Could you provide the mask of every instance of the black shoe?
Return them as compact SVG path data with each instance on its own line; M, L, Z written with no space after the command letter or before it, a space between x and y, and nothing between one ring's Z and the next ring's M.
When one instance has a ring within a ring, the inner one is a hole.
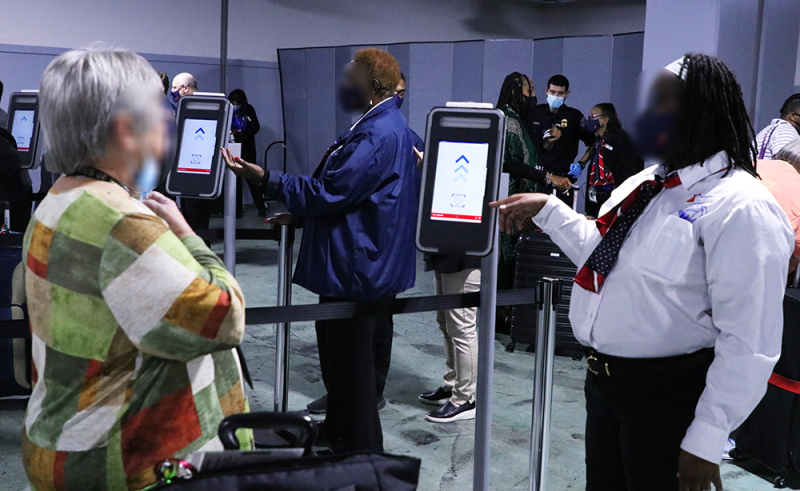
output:
M437 406L441 406L448 402L452 395L452 391L439 387L434 391L423 393L418 396L419 401L425 404Z
M326 394L320 398L308 404L307 408L311 414L319 415L326 414L327 408L328 395Z
M445 405L438 409L428 413L425 419L431 422L438 423L442 423L453 422L462 420L475 419L476 405L474 401L470 403L459 406L454 405L452 402L448 401Z
M263 218L267 216L267 210L265 209L261 210L258 210L258 216Z
M327 401L328 397L326 393L325 395L318 399L308 404L307 407L308 411L312 414L319 415L326 414L327 410ZM377 404L378 412L386 407L386 402L384 398L381 398Z

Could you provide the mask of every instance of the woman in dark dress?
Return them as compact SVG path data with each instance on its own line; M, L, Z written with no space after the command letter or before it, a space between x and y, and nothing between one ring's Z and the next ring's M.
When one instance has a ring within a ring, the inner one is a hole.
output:
M257 154L255 136L261 128L254 107L248 103L246 93L241 89L235 89L229 94L228 98L235 110L232 122L231 129L236 143L241 143L241 159L250 162L257 162ZM266 217L266 209L264 196L260 186L247 182L249 188L260 217ZM237 178L237 215L241 216L242 210L242 180Z
M623 129L613 103L602 103L593 107L584 124L586 130L594 132L596 136L594 145L589 147L580 162L582 167L588 163L585 209L586 216L597 218L600 209L610 196L612 191L627 179L643 169L644 162L637 154L627 134Z

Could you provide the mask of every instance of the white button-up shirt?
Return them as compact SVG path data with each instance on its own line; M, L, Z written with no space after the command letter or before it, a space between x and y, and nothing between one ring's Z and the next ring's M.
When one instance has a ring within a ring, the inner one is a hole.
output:
M794 246L794 235L787 218L767 189L748 173L737 168L726 173L728 158L723 151L704 162L677 171L683 184L665 189L655 196L632 227L621 247L618 260L598 294L575 286L572 291L570 317L576 339L604 354L632 358L666 357L690 353L713 346L716 352L693 421L681 445L684 450L711 462L719 462L730 431L742 423L764 395L770 374L780 355L783 324L782 305L789 262ZM588 220L552 196L534 220L578 267L583 265L602 238L593 221ZM667 172L663 166L651 166L623 183L604 206L601 215L617 204L644 181Z

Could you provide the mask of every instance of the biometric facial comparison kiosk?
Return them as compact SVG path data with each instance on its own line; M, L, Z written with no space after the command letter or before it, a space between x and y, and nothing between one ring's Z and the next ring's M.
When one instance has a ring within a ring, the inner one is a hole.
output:
M173 195L190 198L216 199L221 193L225 166L219 147L227 147L233 111L230 103L222 94L204 95L195 94L182 97L179 103L177 119L177 149L175 158L168 175L166 185L167 191Z
M17 149L23 170L37 168L41 162L41 153L39 143L38 91L24 91L11 94L8 113L8 129L16 141Z

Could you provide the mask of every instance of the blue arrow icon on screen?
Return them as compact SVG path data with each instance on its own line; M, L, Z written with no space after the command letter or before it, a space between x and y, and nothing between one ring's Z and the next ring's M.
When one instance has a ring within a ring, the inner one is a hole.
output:
M463 155L456 160L456 163L460 162L462 160L469 164L469 160Z
M27 121L27 117L23 116L20 121Z
M458 172L462 170L467 173L469 172L466 167L463 164L456 168L454 172Z
M466 183L467 181L467 180L462 173L461 175L460 175L454 179L454 182L461 180Z
M202 127L201 127L196 130L196 133L203 133L203 134L205 133Z

